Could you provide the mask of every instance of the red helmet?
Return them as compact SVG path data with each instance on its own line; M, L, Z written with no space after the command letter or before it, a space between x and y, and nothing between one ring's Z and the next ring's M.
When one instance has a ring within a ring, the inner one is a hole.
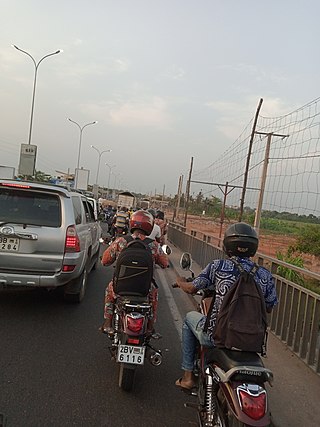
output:
M130 219L130 231L132 232L136 229L142 230L147 235L149 235L152 231L154 224L154 219L152 215L148 212L143 210L140 210L133 213Z

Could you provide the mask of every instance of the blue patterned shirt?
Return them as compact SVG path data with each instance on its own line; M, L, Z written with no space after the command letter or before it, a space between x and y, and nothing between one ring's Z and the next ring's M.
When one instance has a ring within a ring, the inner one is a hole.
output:
M197 290L209 289L216 292L215 301L212 310L207 332L211 340L212 340L213 329L224 297L228 291L236 281L240 274L239 270L235 264L231 259L217 259L206 266L204 270L200 273L198 277L193 280L193 284ZM263 267L259 267L254 276L256 283L260 285L265 301L267 308L272 308L277 304L278 300L277 298L274 279L271 273ZM246 271L250 271L254 264L252 260L248 258L235 257ZM205 317L200 324L203 328L205 321Z

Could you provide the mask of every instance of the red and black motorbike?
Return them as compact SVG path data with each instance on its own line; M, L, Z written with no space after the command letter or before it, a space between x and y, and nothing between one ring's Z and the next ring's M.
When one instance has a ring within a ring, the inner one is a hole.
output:
M136 368L143 365L146 358L154 366L159 366L162 362L162 355L160 350L156 350L149 342L153 339L159 339L161 335L154 333L152 334L147 332L147 328L149 317L152 316L152 307L147 297L129 296L118 296L116 301L113 319L114 335L110 337L112 342L110 349L112 357L119 365L119 387L125 391L131 391L134 383Z
M197 403L186 403L185 407L191 407L197 409L199 427L243 427L247 426L264 427L271 426L270 414L267 390L264 384L273 382L273 373L265 367L258 353L229 350L222 348L212 348L199 346L195 370L198 381L197 390L189 393L197 397ZM199 311L205 315L207 315L213 296L203 292L199 307ZM182 269L189 270L194 278L194 274L191 269L192 261L190 253L184 253L181 258L180 265Z

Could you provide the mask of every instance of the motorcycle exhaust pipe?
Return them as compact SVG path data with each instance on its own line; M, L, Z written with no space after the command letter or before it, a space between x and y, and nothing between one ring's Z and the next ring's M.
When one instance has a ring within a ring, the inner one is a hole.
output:
M160 366L162 363L162 356L160 352L161 351L153 351L148 355L150 363L154 366Z

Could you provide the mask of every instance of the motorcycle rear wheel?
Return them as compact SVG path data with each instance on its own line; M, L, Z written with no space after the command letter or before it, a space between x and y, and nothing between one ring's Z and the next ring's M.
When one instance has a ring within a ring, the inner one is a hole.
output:
M135 373L135 369L132 369L126 368L126 364L122 363L120 363L119 372L119 387L123 390L128 392L132 390L133 386Z
M249 425L242 422L241 422L232 415L229 415L228 420L228 427L250 427ZM267 425L263 427L271 427L271 424Z
M218 411L215 417L215 420L210 423L210 425L207 421L207 419L205 411L201 412L198 412L198 421L200 426L202 427L206 427L211 425L217 427L230 427L230 426L226 424L225 420L221 411L219 407L217 410Z

